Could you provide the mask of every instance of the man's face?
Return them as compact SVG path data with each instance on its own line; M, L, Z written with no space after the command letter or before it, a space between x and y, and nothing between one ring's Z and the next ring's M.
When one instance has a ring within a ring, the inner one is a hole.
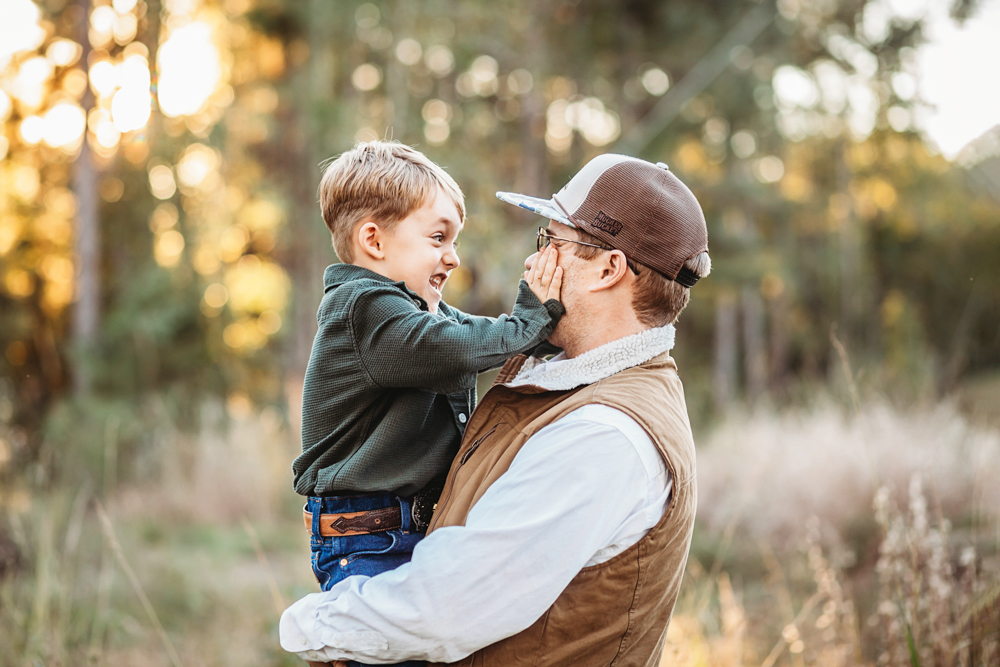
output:
M456 205L440 186L428 198L423 205L398 223L391 232L383 236L384 260L384 275L392 280L404 282L408 288L420 296L427 302L429 312L436 313L442 297L441 292L450 274L461 263L457 254L457 237L463 227Z
M550 243L558 248L558 266L563 267L563 279L560 299L566 311L548 340L554 345L565 348L565 341L575 333L578 324L576 320L581 310L580 306L587 293L581 289L581 273L588 263L575 255L574 244L552 239ZM578 236L575 229L552 219L547 227L550 235L566 239L576 240ZM526 269L530 269L537 257L538 252L528 257L525 262Z

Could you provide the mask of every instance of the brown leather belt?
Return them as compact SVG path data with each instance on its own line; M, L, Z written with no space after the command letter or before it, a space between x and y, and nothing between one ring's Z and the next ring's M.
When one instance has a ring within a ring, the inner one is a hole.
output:
M368 511L320 514L320 533L322 537L341 536L352 536L382 532L402 528L402 514L399 506L385 508ZM311 512L304 510L304 520L307 531L312 532L313 516Z

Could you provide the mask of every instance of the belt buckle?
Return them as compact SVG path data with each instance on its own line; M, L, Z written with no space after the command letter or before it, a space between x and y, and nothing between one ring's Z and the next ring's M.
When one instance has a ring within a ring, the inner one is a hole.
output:
M438 500L443 489L443 485L434 485L425 488L415 494L411 503L411 525L414 532L425 532L427 529L432 518Z

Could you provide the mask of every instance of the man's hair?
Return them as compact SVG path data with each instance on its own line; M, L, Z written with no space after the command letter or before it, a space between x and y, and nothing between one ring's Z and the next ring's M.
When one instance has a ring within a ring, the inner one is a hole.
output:
M632 260L639 270L632 295L632 306L639 321L648 327L659 327L674 323L690 300L690 289L650 268ZM711 273L711 261L707 252L703 252L684 262L684 266L701 278ZM596 258L603 250L599 248L572 244L576 256L587 261ZM579 229L575 229L580 241L607 247L602 241Z
M464 222L465 214L464 195L453 178L419 151L395 141L377 140L357 144L326 165L319 187L319 200L323 218L332 235L334 249L341 262L354 262L352 238L358 223L367 218L373 219L383 231L391 232L395 225L425 203L439 185L456 205L460 221Z

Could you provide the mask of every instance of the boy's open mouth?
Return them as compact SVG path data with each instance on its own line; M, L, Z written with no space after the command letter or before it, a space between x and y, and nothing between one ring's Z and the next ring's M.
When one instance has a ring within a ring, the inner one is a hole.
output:
M430 284L435 291L441 292L442 288L448 277L447 274L435 274L429 280Z

